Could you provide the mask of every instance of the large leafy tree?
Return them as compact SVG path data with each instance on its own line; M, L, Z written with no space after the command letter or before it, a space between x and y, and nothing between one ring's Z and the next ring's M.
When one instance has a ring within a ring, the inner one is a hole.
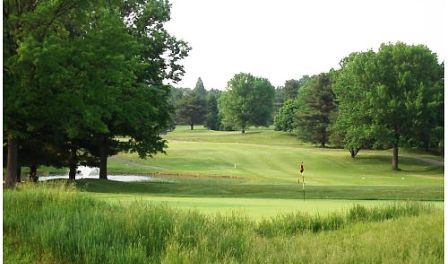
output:
M5 129L8 136L8 172L8 185L13 186L14 166L17 162L17 145L22 141L33 141L45 127L57 140L60 149L65 149L68 154L68 164L70 168L70 178L74 179L77 164L100 165L100 174L104 179L107 174L107 156L122 150L136 151L143 158L164 149L165 141L158 135L165 129L171 108L168 103L169 90L164 81L178 81L184 70L178 61L187 55L189 48L185 42L177 40L166 32L163 25L169 18L169 5L167 1L132 1L120 2L62 1L23 1L7 2L5 20L6 49L4 70L5 76ZM125 136L130 139L126 142L116 141L115 136Z
M18 150L20 141L27 140L43 128L55 124L53 118L59 119L64 113L61 108L51 109L46 103L53 98L54 90L45 84L50 83L55 83L64 89L64 83L58 83L58 79L46 78L47 83L36 80L43 75L51 72L67 59L66 53L68 49L61 40L65 40L73 33L65 27L67 21L72 19L85 20L85 11L91 7L89 1L60 1L5 1L3 13L4 29L4 65L3 69L4 83L4 133L7 137L8 152L7 165L7 186L12 187L15 183L18 161ZM68 79L78 76L69 76L74 73L71 69L67 69L59 74L65 74ZM34 64L46 62L46 69L40 69ZM42 56L49 47L55 53L47 53L47 57Z
M363 139L366 134L373 139L375 144L389 146L393 148L392 163L393 169L398 169L398 154L400 143L416 137L415 129L424 129L431 131L439 129L441 121L432 121L440 118L443 107L440 98L443 91L441 65L438 64L436 55L423 45L408 45L400 42L395 44L382 44L377 52L370 51L362 54L356 54L349 58L339 74L337 81L336 90L340 107L348 110L340 112L338 118L358 121L351 124L346 123L346 127L352 131L353 136L359 133ZM354 129L358 124L362 126L361 130Z
M340 65L342 70L333 72L333 89L337 95L338 109L336 120L331 129L331 136L333 143L344 146L349 151L352 158L354 158L362 148L372 147L373 138L373 132L371 128L372 118L367 114L369 107L362 91L366 87L370 85L368 81L355 77L364 69L370 67L369 61L375 55L373 51L359 53L353 53L341 60Z
M329 129L331 121L331 117L336 109L335 97L331 87L331 80L330 75L326 73L322 73L314 78L312 81L307 82L307 85L299 91L298 104L295 121L297 129L297 134L300 139L314 143L319 143L321 147L325 147L325 145L329 140Z
M266 126L271 122L275 89L267 79L253 76L247 73L238 73L228 83L226 92L221 96L219 106L223 124L224 126L238 128L244 133L247 127L251 125L260 126Z
M163 24L170 19L170 3L165 0L134 0L124 2L120 7L122 17L133 40L137 45L139 51L132 62L136 66L132 75L134 79L122 87L117 98L119 108L115 109L107 123L109 128L108 132L99 135L100 151L100 178L105 178L107 174L107 156L116 153L116 147L120 150L129 150L137 153L142 158L150 157L157 152L163 152L167 142L159 135L169 129L171 116L173 109L170 103L170 86L163 84L169 82L178 82L184 73L180 60L187 56L190 49L186 42L177 39L168 33ZM113 139L118 135L130 138L127 142L119 142Z

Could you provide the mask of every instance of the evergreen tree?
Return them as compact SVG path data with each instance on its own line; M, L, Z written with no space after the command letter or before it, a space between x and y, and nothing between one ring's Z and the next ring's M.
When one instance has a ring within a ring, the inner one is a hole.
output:
M207 112L205 122L206 127L212 130L219 130L220 125L219 114L218 104L218 100L215 94L214 93L210 93L207 98Z
M325 144L328 143L329 137L329 129L332 113L336 110L335 97L331 89L331 82L329 74L322 73L316 77L300 90L298 101L298 108L295 120L296 122L298 137L303 140L314 143L319 143L321 147L325 147Z

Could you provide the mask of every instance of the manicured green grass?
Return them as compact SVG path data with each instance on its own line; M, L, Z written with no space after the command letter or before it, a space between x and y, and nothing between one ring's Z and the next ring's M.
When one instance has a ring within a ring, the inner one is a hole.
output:
M303 160L305 164L305 180L307 184L317 186L443 186L443 167L427 163L416 158L414 154L406 153L400 157L400 171L392 171L390 162L391 156L390 151L366 151L362 150L356 159L352 159L346 150L334 149L320 149L299 142L294 136L287 133L263 129L254 129L245 135L238 132L219 132L202 129L197 129L193 131L181 127L166 135L169 146L166 154L156 155L154 159L141 160L134 154L121 154L111 158L109 162L109 172L114 173L150 173L162 175L181 175L237 178L246 183L257 184L296 184L298 176L298 163ZM431 159L431 154L424 157Z
M391 203L386 205L365 207L358 205L344 211L321 214L289 213L256 222L241 214L209 216L193 211L181 211L162 205L155 205L144 202L122 205L103 202L92 198L92 194L82 193L69 186L47 184L38 185L20 185L18 189L4 191L4 239L6 248L4 258L7 263L220 263L440 263L443 259L443 211L425 203Z
M77 181L78 189L93 193L96 198L110 202L128 204L138 201L160 204L164 204L183 209L197 209L205 213L228 213L234 211L244 212L254 220L264 216L273 216L281 212L288 212L297 211L313 213L323 213L343 209L357 203L367 206L392 203L388 200L410 200L443 201L443 188L426 187L386 187L322 186L308 186L305 193L296 185L282 185L242 184L229 180L186 180L182 178L169 183L137 182L132 183L96 180L91 179ZM438 205L443 206L441 201Z
M123 182L86 179L77 181L77 187L85 191L97 193L106 193L110 195L121 194L135 195L137 198L143 195L160 196L193 197L203 197L256 198L301 199L305 198L310 199L335 199L358 200L416 200L443 201L443 186L438 187L432 186L318 186L307 186L304 193L301 185L293 184L258 184L242 183L234 180L198 179L171 178L171 182Z

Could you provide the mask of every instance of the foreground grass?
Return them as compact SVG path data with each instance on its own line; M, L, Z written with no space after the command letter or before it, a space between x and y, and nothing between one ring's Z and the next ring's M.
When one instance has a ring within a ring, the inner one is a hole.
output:
M46 263L236 263L424 263L441 263L443 259L443 211L423 203L403 203L371 208L356 206L346 212L334 213L327 215L310 215L301 213L285 214L255 222L240 214L208 216L194 211L179 211L167 206L144 203L134 203L123 206L98 201L89 195L61 185L52 186L48 185L22 186L17 190L4 192L4 219L5 263L32 263L36 261Z

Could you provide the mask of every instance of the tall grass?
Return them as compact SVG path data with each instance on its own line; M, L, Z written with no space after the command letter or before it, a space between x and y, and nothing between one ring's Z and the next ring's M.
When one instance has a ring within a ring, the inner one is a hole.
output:
M4 232L6 239L5 259L23 263L36 258L45 263L250 263L341 262L388 262L393 263L424 262L435 263L443 261L443 213L429 205L421 203L394 204L386 207L366 208L357 205L346 212L324 216L312 216L298 213L279 216L255 222L239 214L228 215L206 216L194 211L180 211L161 205L138 203L127 206L113 205L95 200L87 194L76 191L72 186L40 184L36 186L23 185L16 190L4 192ZM376 237L375 250L371 251L372 241L363 236L373 230L379 234L384 233L384 237ZM357 248L361 245L365 245L347 255L343 248ZM403 226L409 229L404 235L397 232ZM29 250L32 257L22 253ZM408 242L410 249L402 244ZM390 245L382 249L381 245Z

